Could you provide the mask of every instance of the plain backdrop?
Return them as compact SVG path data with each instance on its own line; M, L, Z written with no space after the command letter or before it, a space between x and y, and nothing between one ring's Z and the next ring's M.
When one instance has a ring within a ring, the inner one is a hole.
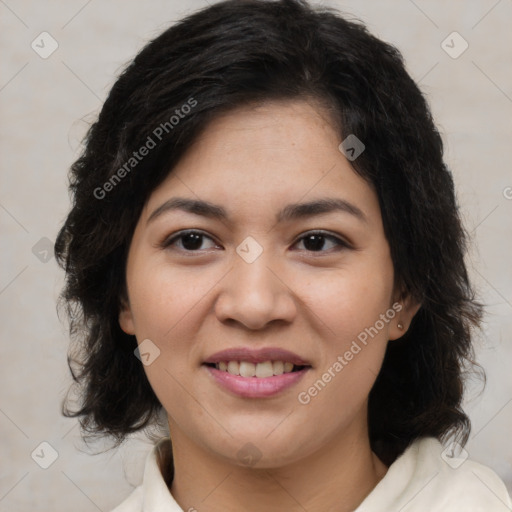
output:
M145 456L152 444L139 435L118 450L91 456L80 440L77 421L60 416L60 402L70 383L66 360L68 342L67 325L56 317L56 300L64 279L52 256L52 244L69 207L66 172L80 151L80 143L90 122L94 120L116 76L143 45L185 14L207 5L206 0L148 0L144 1L56 0L52 1L0 0L0 37L3 57L0 61L1 163L0 202L1 249L0 282L1 334L0 385L0 511L108 511L120 502L140 482ZM473 244L467 262L481 299L488 305L483 333L476 339L477 357L488 374L485 392L472 385L466 403L474 428L466 449L471 458L493 467L512 490L512 382L510 377L512 320L512 172L512 0L450 1L441 0L333 1L328 4L363 20L373 33L401 49L410 72L427 95L446 144L446 159L453 172L463 216ZM44 54L59 45L50 56ZM46 470L39 466L53 462Z

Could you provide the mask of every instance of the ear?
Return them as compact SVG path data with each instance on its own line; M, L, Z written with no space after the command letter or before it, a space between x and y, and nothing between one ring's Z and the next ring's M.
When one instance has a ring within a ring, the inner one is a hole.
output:
M395 340L401 338L408 330L411 324L413 318L422 305L408 294L401 293L400 298L393 303L392 309L396 311L396 314L394 318L390 323L389 334L389 340Z
M127 300L123 300L122 303L118 318L119 324L121 328L126 334L133 335L135 334L134 321L132 311L130 306Z

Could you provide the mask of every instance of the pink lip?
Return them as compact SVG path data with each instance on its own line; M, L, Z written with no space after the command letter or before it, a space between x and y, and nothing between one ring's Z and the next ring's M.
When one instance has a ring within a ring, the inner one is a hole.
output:
M231 374L225 371L222 371L212 367L204 366L215 380L219 384L225 389L243 398L264 398L273 396L283 391L297 383L305 374L311 368L305 368L296 372L284 373L280 375L265 378L249 377L243 377ZM240 360L234 358L228 360ZM243 361L249 361L245 357ZM282 360L279 357L275 360ZM269 358L264 360L271 360Z
M206 363L215 364L224 361L242 361L251 362L255 364L267 361L277 361L290 362L298 366L311 366L311 364L301 358L296 354L287 350L276 348L271 348L251 349L242 347L223 350L212 355L203 362Z

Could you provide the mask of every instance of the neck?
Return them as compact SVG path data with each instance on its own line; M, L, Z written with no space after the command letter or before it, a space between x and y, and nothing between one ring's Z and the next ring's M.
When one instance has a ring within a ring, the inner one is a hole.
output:
M198 509L202 512L228 512L242 510L253 512L264 510L270 512L286 510L293 512L325 512L333 510L347 512L354 510L374 488L387 471L386 467L371 451L367 434L348 436L344 434L326 445L319 451L296 462L276 468L250 468L231 463L199 447L178 430L172 429L174 467L175 471L170 490L175 499L185 511Z

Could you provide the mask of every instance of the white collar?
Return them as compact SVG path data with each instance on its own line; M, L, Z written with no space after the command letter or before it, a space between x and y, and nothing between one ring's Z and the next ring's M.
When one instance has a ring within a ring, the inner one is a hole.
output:
M491 469L469 460L451 459L446 456L446 451L436 438L424 438L413 442L397 460L390 466L385 476L354 512L487 512L512 510L512 502L502 481ZM157 454L163 443L170 443L169 437L160 441L151 451L147 457L142 484L120 505L111 512L184 512L172 496L160 471L157 460Z

